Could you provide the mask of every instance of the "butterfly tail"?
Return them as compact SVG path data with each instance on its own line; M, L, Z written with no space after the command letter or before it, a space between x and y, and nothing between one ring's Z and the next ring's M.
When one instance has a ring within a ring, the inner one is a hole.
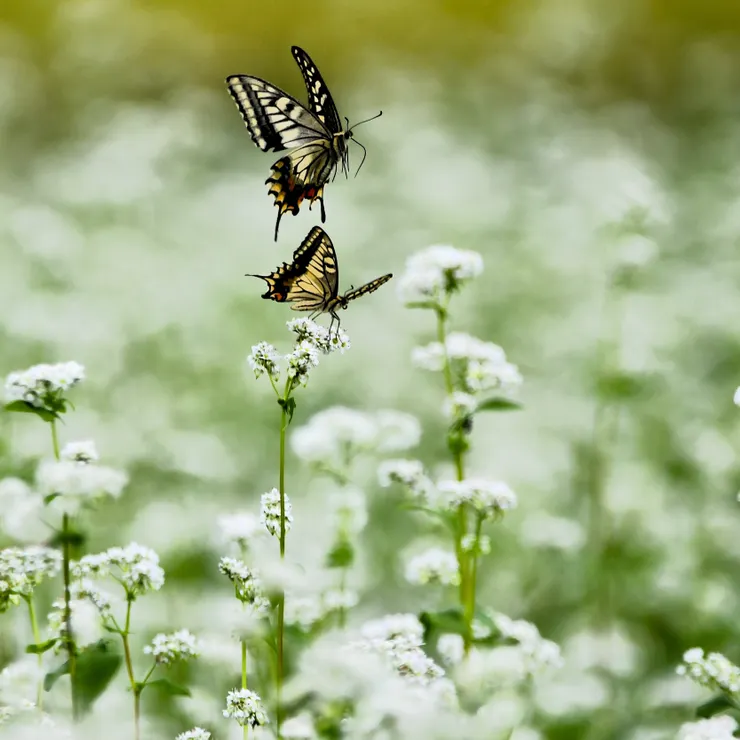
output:
M269 185L268 194L274 196L274 202L278 209L278 214L275 229L275 242L277 239L280 221L284 213L290 211L294 216L298 213L305 194L305 190L302 184L296 182L292 172L292 167L290 157L286 156L274 163L271 168L271 174L265 182Z

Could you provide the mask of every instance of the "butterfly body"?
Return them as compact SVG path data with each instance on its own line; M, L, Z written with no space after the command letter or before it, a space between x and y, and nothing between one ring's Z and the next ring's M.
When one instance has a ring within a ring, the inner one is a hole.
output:
M322 313L329 313L334 321L341 322L337 313L338 308L346 309L350 301L376 290L391 278L393 274L386 274L356 289L351 289L341 296L338 291L339 272L335 249L329 237L321 227L315 225L294 253L292 264L284 263L269 275L250 275L266 281L268 288L261 298L282 302L290 302L292 310L311 311L315 317Z
M275 231L276 241L281 218L285 212L297 214L303 201L307 199L311 207L316 200L320 202L322 224L326 219L324 200L324 185L335 177L339 166L347 174L349 165L348 142L353 136L351 128L343 126L331 94L316 66L306 52L294 45L292 52L304 78L309 100L308 108L290 95L263 79L249 75L232 75L227 78L226 83L254 142L263 151L290 151L274 163L266 183L278 209Z

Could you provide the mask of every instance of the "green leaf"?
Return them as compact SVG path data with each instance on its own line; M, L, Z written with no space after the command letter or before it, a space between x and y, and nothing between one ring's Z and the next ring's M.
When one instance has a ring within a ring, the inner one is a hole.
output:
M289 425L292 422L293 416L296 406L295 400L292 396L287 399L279 398L278 403L286 412L288 416L288 421Z
M431 637L449 633L461 635L465 636L467 629L462 610L458 608L452 608L436 612L423 612L419 615L419 619L424 628L424 639L425 643L434 644L436 639L432 640Z
M63 494L57 493L53 493L45 496L44 495L43 501L44 505L47 505L57 498L61 496Z
M178 685L166 678L161 678L150 681L143 685L139 684L142 689L148 687L156 688L171 696L190 696L191 694L190 690L186 687Z
M51 422L60 417L57 413L44 408L38 408L27 402L20 400L16 400L5 405L5 410L10 412L25 413L30 413L36 415L46 422Z
M333 568L346 568L352 565L354 561L354 557L355 553L352 545L347 539L342 539L337 542L327 554L326 563L326 567Z
M521 410L524 408L522 404L516 401L503 397L494 397L484 400L479 403L476 408L476 411L510 411Z
M68 530L67 532L57 531L50 537L46 545L53 548L62 548L65 543L67 543L72 547L81 547L85 543L87 538L85 534L81 532L73 530Z
M728 697L724 694L720 694L701 705L696 710L696 716L703 718L709 718L729 709L738 709L737 705Z
M77 656L75 679L77 692L78 706L82 714L89 712L96 700L100 697L122 665L123 659L118 642L110 638L103 638L95 643L82 649ZM44 681L44 690L49 691L60 677L69 673L69 661L65 661L61 666L46 675Z
M601 399L614 402L634 400L642 395L646 390L646 385L645 379L625 372L615 371L602 374L597 380L597 393Z
M55 646L58 642L58 638L53 638L44 642L36 644L30 644L25 647L25 652L31 654L41 654L46 652Z

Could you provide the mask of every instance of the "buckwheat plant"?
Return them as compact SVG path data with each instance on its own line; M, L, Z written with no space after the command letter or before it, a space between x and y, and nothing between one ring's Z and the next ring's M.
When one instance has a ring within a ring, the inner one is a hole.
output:
M409 491L415 506L441 517L452 530L453 551L436 547L413 555L406 565L406 579L415 584L435 583L456 587L460 607L458 628L466 655L474 640L473 622L476 609L476 591L479 559L490 550L489 540L482 532L485 522L497 520L517 505L516 494L503 482L470 476L466 471L466 458L475 415L483 411L519 408L515 399L522 379L517 367L509 362L502 347L464 333L449 331L450 306L454 295L482 272L483 264L480 254L447 246L432 246L410 257L397 288L406 307L430 310L436 318L436 341L413 350L412 359L417 368L441 374L445 391L442 410L449 422L447 444L452 459L455 478L434 481L419 461L404 459L385 461L378 469L379 482L385 487L398 482Z
M343 353L350 348L350 341L346 333L338 329L333 333L309 319L301 318L287 322L287 327L295 336L294 348L287 354L281 357L273 346L265 341L253 346L247 362L257 378L266 376L274 392L280 409L279 464L278 487L263 495L261 521L269 533L279 539L279 551L281 560L285 558L286 534L292 521L289 502L285 489L285 444L287 427L292 421L296 406L295 393L299 388L307 386L312 370L319 365L321 356L337 351ZM281 697L284 673L285 594L282 590L277 599L276 649L276 733L280 737ZM240 722L244 727L264 724L265 723ZM244 686L242 692L248 691Z
M72 527L73 519L85 508L90 506L103 495L118 496L128 480L124 473L97 464L97 453L93 443L88 441L68 444L60 451L57 423L73 406L67 394L85 378L85 368L75 361L55 364L42 364L8 375L5 382L5 411L30 414L49 424L54 460L42 462L37 471L36 478L39 499L49 512L61 514L60 528L55 539L61 544L62 553L61 564L64 585L63 630L60 638L67 655L67 671L70 677L72 712L74 721L79 718L80 709L77 699L77 658L74 633L72 628L71 605L72 600L70 570L72 548L80 539ZM36 645L32 650L40 654L50 646L39 642L36 636Z
M90 604L96 609L104 630L120 637L125 665L133 698L134 736L137 740L140 736L140 696L146 687L155 686L175 695L188 694L187 690L172 683L166 678L151 679L157 667L166 667L175 662L189 660L198 656L198 650L195 638L188 630L182 629L170 634L158 634L142 651L152 659L142 679L136 679L130 641L133 603L149 592L161 590L166 577L154 550L135 543L122 547L113 547L101 553L86 555L73 565L73 593L78 601ZM125 604L124 616L114 614L112 598L98 588L96 581L109 578L121 587ZM108 644L97 642L92 647L98 648L105 647L107 653L113 652Z

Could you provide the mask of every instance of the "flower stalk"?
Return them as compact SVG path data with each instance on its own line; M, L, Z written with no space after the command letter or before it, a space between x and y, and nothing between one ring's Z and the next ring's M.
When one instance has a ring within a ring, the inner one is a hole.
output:
M38 646L42 643L33 599L33 594L30 594L24 598L28 606L29 618L35 645ZM43 677L39 675L37 686L36 705L39 711L43 710ZM43 663L43 654L37 653L37 660L40 675Z

